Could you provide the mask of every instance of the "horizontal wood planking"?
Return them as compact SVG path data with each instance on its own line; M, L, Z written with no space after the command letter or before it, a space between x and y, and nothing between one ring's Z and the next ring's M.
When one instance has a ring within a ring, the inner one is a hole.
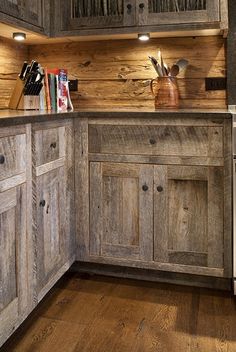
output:
M14 87L16 78L20 71L24 61L28 59L28 47L14 42L10 40L0 37L0 109L8 107L9 100Z
M225 40L220 37L212 37L162 38L151 39L148 43L141 43L136 40L121 40L97 42L74 42L61 44L31 46L29 50L30 57L39 60L41 64L49 68L56 67L67 67L70 79L79 79L78 92L72 93L73 104L76 108L91 107L139 107L153 107L154 103L149 86L149 80L155 77L155 73L147 57L149 55L156 55L157 48L161 48L165 61L170 65L183 56L189 60L189 65L185 73L180 74L179 85L181 101L181 107L190 108L224 108L226 104L226 91L206 92L204 78L209 77L222 77L226 76L225 59Z

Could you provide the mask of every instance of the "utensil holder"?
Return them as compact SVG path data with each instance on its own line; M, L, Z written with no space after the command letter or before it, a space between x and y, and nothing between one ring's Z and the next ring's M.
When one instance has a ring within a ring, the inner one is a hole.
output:
M164 76L152 80L150 84L151 91L155 98L155 109L175 109L179 107L179 92L177 84L177 80L176 77Z
M24 81L23 81L18 77L16 82L15 87L11 96L9 104L9 109L20 110L39 110L40 108L40 97L38 96L28 95L24 95L24 85L25 87Z

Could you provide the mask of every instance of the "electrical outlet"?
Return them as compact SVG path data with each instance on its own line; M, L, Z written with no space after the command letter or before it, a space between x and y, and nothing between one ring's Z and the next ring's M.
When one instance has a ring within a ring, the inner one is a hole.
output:
M226 78L224 77L207 77L209 78L205 78L205 87L206 91L223 90L227 89L226 88Z
M75 91L74 92L78 91L78 79L74 79L76 80L69 80L69 91L71 92Z

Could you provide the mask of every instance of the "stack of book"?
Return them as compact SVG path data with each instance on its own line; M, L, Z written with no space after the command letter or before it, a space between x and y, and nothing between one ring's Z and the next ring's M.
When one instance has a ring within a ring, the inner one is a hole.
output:
M59 68L53 69L41 68L41 72L45 75L44 80L44 85L41 91L40 96L40 109L43 110L63 112L69 110L73 110L73 106L70 98L68 78L66 69L57 69Z

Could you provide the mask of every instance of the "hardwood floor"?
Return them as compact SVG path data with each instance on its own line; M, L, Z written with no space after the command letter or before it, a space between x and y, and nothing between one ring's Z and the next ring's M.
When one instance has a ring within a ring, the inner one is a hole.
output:
M70 273L65 275L43 301L32 315L0 351L9 352L49 352L141 352L236 352L236 301L229 293L202 289L113 278L75 274Z

